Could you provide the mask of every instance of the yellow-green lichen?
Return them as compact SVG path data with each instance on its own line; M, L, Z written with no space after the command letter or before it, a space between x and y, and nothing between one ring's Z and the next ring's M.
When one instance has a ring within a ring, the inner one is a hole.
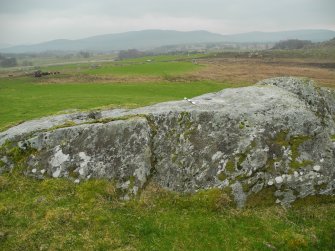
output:
M290 164L291 169L292 169L290 173L294 172L292 171L299 168L309 166L307 165L312 165L314 162L311 160L304 160L300 162L295 160L295 161L292 160Z
M289 164L290 168L294 170L298 168L307 166L308 165L313 164L313 161L309 160L307 160L297 161L300 156L299 148L302 144L311 139L311 136L305 135L289 136L288 131L284 130L277 133L275 138L273 139L273 143L278 146L283 147L290 147L291 153L291 161ZM275 161L274 159L269 159L266 165L267 170L268 169L272 169L273 165ZM281 159L282 157L279 156Z
M176 162L176 161L178 157L178 155L176 154L171 154L171 158L172 162Z
M130 176L129 179L130 182L129 187L131 190L135 185L135 176Z
M235 170L235 166L233 161L232 160L228 160L225 166L225 170L229 172L234 172Z
M245 161L252 150L252 149L256 147L257 144L256 144L255 140L253 140L244 152L237 154L238 159L237 164L237 169L242 169L242 163Z
M299 151L299 147L305 142L311 139L311 137L309 136L303 135L301 136L295 136L290 139L289 142L288 142L291 148L292 155L291 156L292 160L290 164L290 167L294 169L296 169L300 167L303 167L314 163L310 160L304 160L300 162L298 161L297 160L300 155Z
M268 158L264 168L267 173L275 174L276 172L276 168L275 170L274 165L276 161L272 156L269 158Z
M7 142L3 144L0 148L0 157L2 156L6 156L9 160L10 162L14 164L15 168L14 171L20 172L26 168L26 163L29 156L33 155L38 151L27 144L25 146L19 147L15 144L11 142L7 141Z
M287 147L289 145L288 140L288 132L286 131L281 131L277 133L275 138L274 139L274 143L278 145Z
M250 189L251 188L251 184L248 184L246 181L244 181L244 179L245 176L241 175L243 176L239 176L241 180L245 182L241 182L243 183L242 184L242 188L244 192L248 192Z
M227 179L227 175L223 172L220 172L217 177L219 177L217 178L221 181L225 181L223 180Z
M239 156L237 164L237 168L240 169L242 168L242 164L246 159L248 155L249 152L247 151L248 152L241 153L237 156Z
M178 121L177 119L178 124L183 130L184 137L186 138L195 132L196 128L193 125L193 123L191 119L191 114L188 112L181 112L178 116Z
M240 181L244 181L247 177L248 176L244 173L243 173L239 174L239 175L235 177L235 180Z
M54 126L47 130L47 131L51 131L62 128L72 127L78 125L73 121L68 120L63 123L64 124Z
M328 183L321 183L323 184L314 185L315 190L319 191L322 190L326 189L328 187Z

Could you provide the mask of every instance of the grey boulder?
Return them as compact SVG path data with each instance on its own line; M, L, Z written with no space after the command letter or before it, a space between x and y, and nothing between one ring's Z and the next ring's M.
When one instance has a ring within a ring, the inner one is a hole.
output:
M269 189L277 203L287 206L297 199L312 195L333 195L335 184L335 122L335 92L327 89L316 87L312 81L289 77L264 80L250 87L228 89L180 101L168 102L131 110L111 110L53 116L23 123L0 134L1 158L0 172L10 171L18 165L16 157L11 150L17 147L22 155L21 161L24 165L24 173L37 178L52 177L65 177L78 182L92 178L106 178L112 180L122 192L122 196L126 199L139 193L150 180L167 189L179 192L195 192L201 189L222 188L229 188L238 206L242 208L250 197Z

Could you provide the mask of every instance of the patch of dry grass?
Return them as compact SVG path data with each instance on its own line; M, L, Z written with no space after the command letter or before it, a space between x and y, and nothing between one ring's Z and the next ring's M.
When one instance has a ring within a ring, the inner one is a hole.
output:
M272 60L272 61L260 59L209 59L205 60L199 60L200 63L206 65L206 67L201 68L196 72L185 75L184 78L188 78L200 80L205 80L220 81L234 83L255 83L263 79L282 76L287 76L306 77L315 80L320 85L335 88L335 69L329 69L311 65L310 62L286 60Z

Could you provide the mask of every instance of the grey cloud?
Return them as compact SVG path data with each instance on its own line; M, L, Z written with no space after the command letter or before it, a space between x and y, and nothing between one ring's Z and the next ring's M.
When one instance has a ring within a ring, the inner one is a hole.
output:
M215 18L242 18L247 19L260 18L260 16L276 18L293 17L297 17L309 15L320 17L318 18L333 16L335 5L335 1L331 0L283 0L279 1L259 0L158 0L94 0L59 0L55 1L39 0L0 0L0 13L22 14L37 11L42 11L51 12L63 10L64 11L71 11L75 14L85 13L86 14L100 14L117 16L134 17L150 14L155 14L180 17L185 16Z
M68 38L75 38L88 36L95 32L110 33L132 30L156 28L163 28L187 30L207 29L211 31L222 33L230 33L257 30L279 30L313 28L335 28L335 0L282 0L278 1L270 0L56 0L0 0L0 30L2 34L0 42L10 42L18 38L24 42L49 40L51 35L41 34L36 34L33 39L25 35L27 29L46 29L55 31L54 36ZM89 25L87 30L82 24L83 20L97 22ZM171 25L163 20L172 20ZM119 25L114 23L119 21Z

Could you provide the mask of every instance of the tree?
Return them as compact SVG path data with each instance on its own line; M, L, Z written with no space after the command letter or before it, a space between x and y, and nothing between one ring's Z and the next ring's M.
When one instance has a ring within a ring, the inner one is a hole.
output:
M272 49L289 49L287 50L296 49L301 49L308 45L311 45L312 43L311 41L307 40L290 39L290 40L281 41L275 44Z
M12 57L8 58L7 57L3 57L1 58L0 59L0 66L3 67L13 67L17 66L17 62L16 58Z
M81 51L77 54L80 54L78 55L84 58L89 58L90 57L90 53L86 51Z
M26 60L25 60L20 64L23 66L33 66L33 62Z
M135 49L130 49L128 50L122 50L118 53L118 57L120 60L129 58L133 58L140 57L145 55L146 54Z

